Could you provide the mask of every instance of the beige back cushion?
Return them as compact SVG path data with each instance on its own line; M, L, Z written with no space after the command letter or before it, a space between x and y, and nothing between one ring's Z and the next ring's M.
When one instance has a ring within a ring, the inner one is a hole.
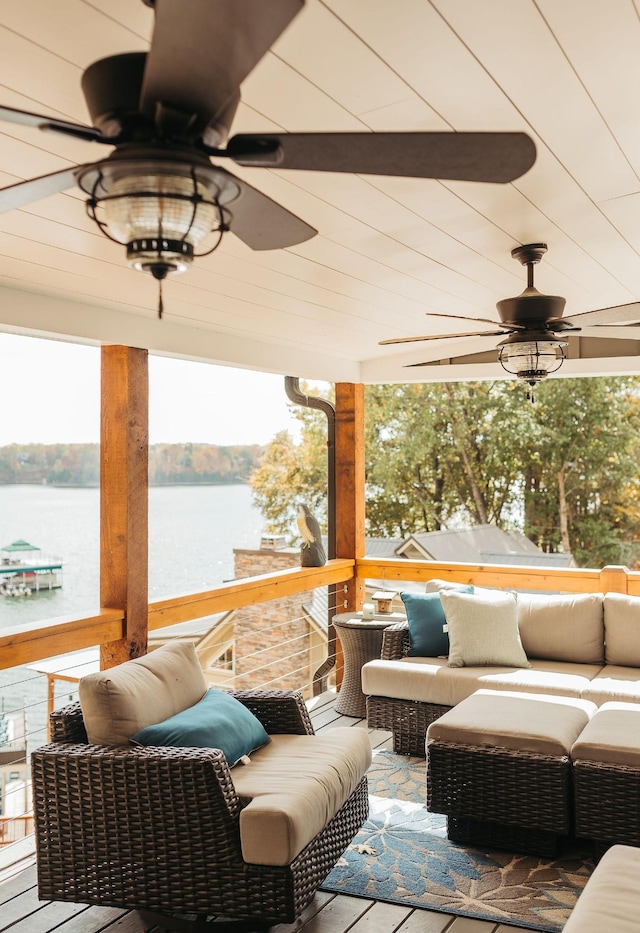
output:
M195 704L203 697L207 687L193 644L185 640L160 647L144 657L130 660L113 668L84 676L79 682L79 697L89 743L102 745L128 745L131 736L143 728L162 721Z
M601 664L604 660L604 639L603 598L601 594L554 595L532 594L518 594L518 622L522 644L528 657L580 663Z
M605 657L608 664L623 666L640 667L640 597L609 593L604 596Z

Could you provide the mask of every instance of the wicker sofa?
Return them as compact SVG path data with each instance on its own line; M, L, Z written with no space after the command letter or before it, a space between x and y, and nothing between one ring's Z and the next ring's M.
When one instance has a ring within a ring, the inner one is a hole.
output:
M362 669L363 692L367 695L367 716L370 727L392 731L394 749L397 753L425 756L425 733L430 723L478 689L486 689L557 695L591 700L598 706L613 700L640 703L640 597L612 594L591 593L572 595L517 594L517 626L527 665L477 664L450 668L447 656L411 656L410 624L400 621L384 631L381 657L364 665ZM441 584L432 580L431 588L436 591Z
M135 744L148 726L163 725L167 714L175 721L174 707L187 713L209 694L192 644L185 642L164 646L148 655L80 681L80 701L51 714L52 741L32 754L32 769L39 894L40 898L137 909L148 923L159 923L163 929L188 929L180 914L228 917L255 926L295 920L365 820L368 812L366 772L372 757L367 731L345 728L333 730L328 737L315 735L304 700L298 692L252 690L223 695L265 729L266 744L233 766L219 747L170 747L182 743Z

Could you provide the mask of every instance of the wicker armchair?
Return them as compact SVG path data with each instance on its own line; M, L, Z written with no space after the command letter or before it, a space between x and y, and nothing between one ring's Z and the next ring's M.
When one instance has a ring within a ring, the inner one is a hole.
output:
M221 750L165 747L101 746L88 744L79 703L52 713L52 742L32 754L32 765L39 893L42 899L69 901L140 910L146 923L158 923L165 929L210 929L206 916L222 916L251 922L243 928L255 930L258 925L294 921L367 817L368 808L366 778L362 781L328 825L286 867L244 863L240 845L239 814L244 804L235 791L232 773ZM233 694L261 720L269 734L314 734L308 712L300 693L246 691ZM180 919L174 915L196 914L196 920Z
M383 696L370 696L366 699L368 724L371 728L387 730L393 732L393 749L395 753L421 757L425 757L425 737L428 726L446 712L451 707L417 701ZM381 660L398 660L407 655L410 645L408 622L402 621L389 627L384 631L381 653Z

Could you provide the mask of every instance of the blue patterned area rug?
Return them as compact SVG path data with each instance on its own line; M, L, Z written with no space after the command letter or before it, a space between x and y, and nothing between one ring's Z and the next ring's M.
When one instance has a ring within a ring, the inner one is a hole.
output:
M426 812L425 761L382 751L375 754L369 773L370 807L369 819L322 885L325 890L359 896L554 933L562 929L594 866L588 854L578 850L566 852L556 860L513 854L495 849L482 851L450 842L446 834L446 817Z

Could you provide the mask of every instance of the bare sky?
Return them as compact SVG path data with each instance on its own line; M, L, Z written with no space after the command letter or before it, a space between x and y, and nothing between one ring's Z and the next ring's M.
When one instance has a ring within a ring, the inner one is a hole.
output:
M283 377L186 361L150 356L150 443L200 442L223 445L256 443L265 444L280 430L287 429L297 437L297 422L288 410ZM99 348L0 333L0 446L15 443L76 443L97 442L99 438L100 354Z

